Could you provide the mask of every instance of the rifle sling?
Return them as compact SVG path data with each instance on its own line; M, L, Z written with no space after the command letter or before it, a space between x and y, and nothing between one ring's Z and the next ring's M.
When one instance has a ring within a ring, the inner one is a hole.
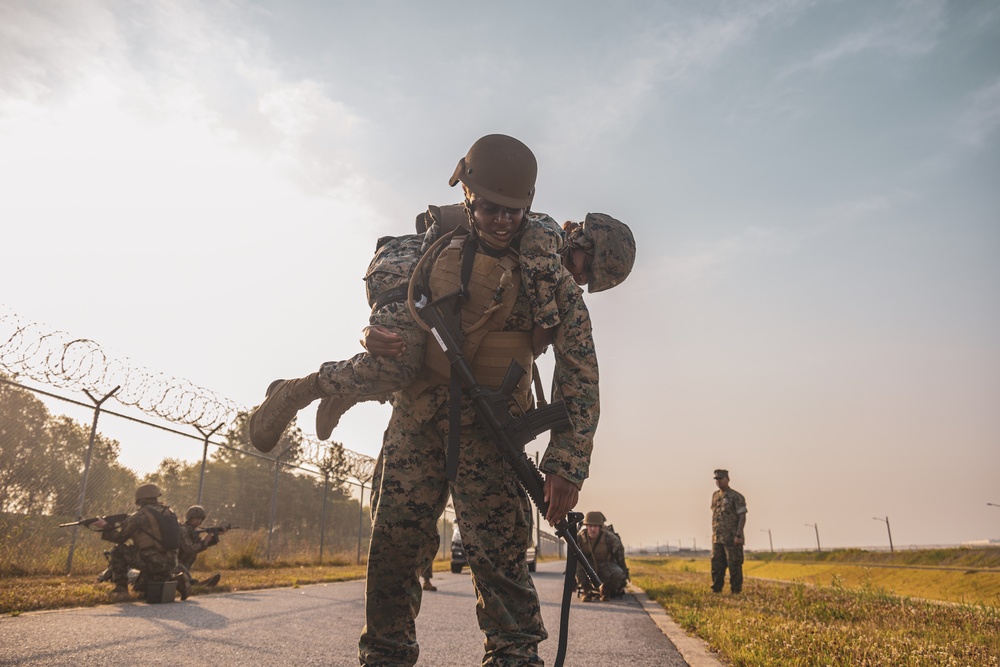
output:
M446 476L452 482L456 481L459 463L459 453L461 438L461 413L462 383L457 371L452 367L450 375L449 400L449 437L446 458ZM468 285L472 274L478 244L475 235L470 235L464 245L460 273L460 291L454 301L454 316L453 322L457 338L462 337L461 318L461 302L468 297Z

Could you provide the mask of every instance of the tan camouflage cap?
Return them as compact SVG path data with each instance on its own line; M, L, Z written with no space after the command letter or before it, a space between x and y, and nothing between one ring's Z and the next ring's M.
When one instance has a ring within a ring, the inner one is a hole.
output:
M583 234L592 242L593 256L588 283L588 293L594 293L609 289L623 282L631 272L635 260L636 246L633 234L627 225L605 214L599 213L588 213L582 226Z
M728 478L729 476L728 470L722 469L716 469L714 472L714 479L721 479Z

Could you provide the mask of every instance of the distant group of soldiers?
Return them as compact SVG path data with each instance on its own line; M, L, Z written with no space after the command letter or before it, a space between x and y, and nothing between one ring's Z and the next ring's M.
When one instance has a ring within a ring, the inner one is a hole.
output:
M186 512L183 524L169 507L160 501L162 493L156 484L144 484L135 491L135 503L139 509L133 513L116 519L100 518L85 523L94 530L100 530L102 539L117 544L107 552L109 566L98 578L98 582L111 581L114 585L114 593L121 597L129 596L129 586L144 599L151 583L174 581L182 600L187 599L193 585L215 586L222 576L218 573L201 582L191 577L191 570L199 553L218 543L218 535L229 529L224 526L207 529L200 528L208 514L201 505L192 505Z
M722 593L727 568L729 572L731 593L738 594L742 591L746 514L747 508L744 496L730 487L728 470L716 469L712 475L718 488L712 496L712 554L711 565L712 591ZM576 539L585 556L603 584L600 590L594 588L582 564L578 563L576 577L579 597L585 602L605 601L622 596L630 576L622 543L612 526L606 524L606 517L601 511L591 511L586 514L583 527Z

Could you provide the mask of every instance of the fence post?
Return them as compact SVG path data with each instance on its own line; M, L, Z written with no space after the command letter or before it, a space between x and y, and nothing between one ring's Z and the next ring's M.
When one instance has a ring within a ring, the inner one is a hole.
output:
M364 513L363 510L363 500L365 484L361 482L359 498L359 517L358 532L357 555L357 564L360 564L363 518Z
M271 561L271 547L272 539L276 517L276 498L278 482L278 477L280 465L280 458L288 451L287 449L275 457L274 477L272 487L272 496L271 500L268 539L266 553L266 560Z
M195 427L203 437L203 455L200 468L199 484L196 504L201 505L203 496L203 489L206 466L207 458L207 451L209 443L209 438L224 424L220 423L214 428L210 432L206 433L198 426Z
M88 390L83 391L95 404L94 414L81 484L81 491L78 505L77 520L82 520L93 449L96 438L96 430L102 404L122 388L118 385L100 400L95 399ZM66 575L71 573L79 526L74 526L73 529L66 567Z
M327 496L330 474L330 470L323 470L324 477L323 492L323 498L321 516L321 529L319 555L319 563L321 566L323 562L323 558L325 535L325 520L327 508Z

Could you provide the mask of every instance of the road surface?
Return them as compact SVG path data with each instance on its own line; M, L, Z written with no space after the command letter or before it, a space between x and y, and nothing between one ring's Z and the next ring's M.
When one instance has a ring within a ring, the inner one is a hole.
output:
M357 640L363 624L364 581L358 581L288 588L194 596L185 601L158 605L135 602L0 618L0 664L22 667L135 665L175 667L179 665L255 667L259 665L326 665L356 667ZM687 662L642 606L642 594L610 602L585 604L574 599L570 616L570 641L566 667L678 667L705 664L696 659ZM425 592L417 626L421 652L418 664L430 667L470 667L482 663L483 638L476 621L475 600L468 569L462 574L434 573L438 592ZM543 617L551 637L540 646L545 663L552 666L557 648L563 561L539 563L534 579L542 601Z

